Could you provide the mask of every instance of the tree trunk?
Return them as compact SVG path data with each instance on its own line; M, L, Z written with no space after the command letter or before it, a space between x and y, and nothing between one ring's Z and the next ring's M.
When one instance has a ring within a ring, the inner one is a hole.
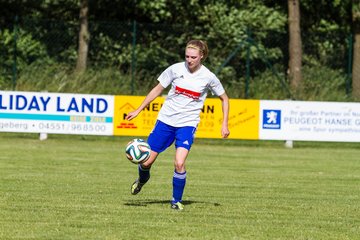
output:
M90 37L88 27L88 0L81 0L80 13L80 18L79 16L80 21L79 42L78 55L76 69L77 72L82 72L86 70L89 44Z
M299 0L288 0L288 15L289 37L289 74L290 82L292 90L299 90L299 87L302 80L302 75L301 71L302 65L302 42L301 38L300 19L300 13Z
M353 0L352 13L352 20L354 37L353 50L353 58L352 77L352 96L356 99L360 99L360 5L359 0Z

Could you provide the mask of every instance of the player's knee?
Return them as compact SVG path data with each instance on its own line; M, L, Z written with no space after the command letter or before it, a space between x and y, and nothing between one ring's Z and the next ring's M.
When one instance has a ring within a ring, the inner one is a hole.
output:
M146 168L150 168L155 161L157 156L151 155L149 159L141 164L142 166Z
M140 165L145 168L150 168L152 164L153 163L148 163L148 161L145 162Z
M185 172L185 163L183 162L179 162L175 161L175 168L176 172L180 173Z

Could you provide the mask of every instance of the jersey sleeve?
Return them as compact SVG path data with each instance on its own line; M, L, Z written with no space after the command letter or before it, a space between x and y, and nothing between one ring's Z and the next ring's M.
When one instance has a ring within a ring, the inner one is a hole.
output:
M159 83L165 88L167 88L171 83L174 78L172 68L172 66L169 67L161 73L159 77L158 78Z
M213 75L210 82L209 87L210 90L213 95L215 95L219 96L225 93L225 90L222 85L220 81L216 76L214 73Z

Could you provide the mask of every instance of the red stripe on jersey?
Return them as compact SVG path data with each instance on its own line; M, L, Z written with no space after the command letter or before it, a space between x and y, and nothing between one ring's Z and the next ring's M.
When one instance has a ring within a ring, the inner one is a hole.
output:
M175 91L176 94L181 94L186 96L197 100L200 97L201 93L192 91L187 89L179 88L181 87L176 86Z

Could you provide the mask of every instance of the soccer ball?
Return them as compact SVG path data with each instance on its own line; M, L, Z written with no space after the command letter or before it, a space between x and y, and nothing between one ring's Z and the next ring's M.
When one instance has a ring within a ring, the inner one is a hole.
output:
M134 139L128 143L125 150L126 156L128 160L135 164L139 164L144 162L148 160L150 156L151 150L151 149L148 143L142 139Z

